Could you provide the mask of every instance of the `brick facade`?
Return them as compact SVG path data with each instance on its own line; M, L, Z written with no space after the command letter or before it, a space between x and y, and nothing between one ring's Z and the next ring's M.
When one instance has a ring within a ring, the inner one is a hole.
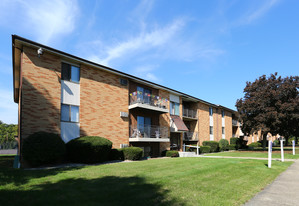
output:
M136 91L138 86L150 89L153 95L157 95L161 98L170 99L171 90L150 86L147 81L143 84L115 72L107 71L101 68L80 62L80 98L79 114L80 136L100 136L112 140L114 148L119 148L121 143L143 147L152 146L153 155L159 156L162 151L170 148L170 142L159 142L151 143L129 142L130 130L130 125L137 126L137 116L147 116L152 118L152 124L169 128L171 118L169 113L164 113L154 112L150 110L140 109L129 110L130 93ZM61 92L61 63L66 61L71 63L73 60L46 51L42 56L38 57L35 49L27 46L23 46L23 52L21 56L21 76L19 97L18 101L19 105L19 121L21 140L34 132L41 131L51 132L60 134ZM209 107L213 107L213 132L215 141L222 139L222 121L221 110L224 109L225 113L225 137L228 141L234 133L239 134L237 129L233 130L232 121L232 111L224 108L200 101L194 100L190 101L182 94L180 97L180 116L186 123L190 127L190 131L198 133L199 143L210 140L210 124ZM183 115L183 105L197 112L198 120L184 120ZM179 137L179 144L183 146L183 133L171 133L169 129L168 137ZM128 84L123 86L120 82L120 78L128 80ZM129 117L121 117L119 112L125 112L129 114ZM168 111L170 106L168 100L167 105ZM193 145L197 142L193 140Z

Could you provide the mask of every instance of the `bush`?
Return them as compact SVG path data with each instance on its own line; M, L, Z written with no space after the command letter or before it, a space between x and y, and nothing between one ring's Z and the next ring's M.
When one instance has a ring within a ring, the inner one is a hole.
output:
M172 151L167 151L166 154L167 157L179 157L179 152L178 151L170 150Z
M161 156L164 157L166 156L166 152L169 150L164 150L161 152Z
M22 149L22 154L24 158L30 165L31 166L39 166L45 164L51 163L55 163L57 161L62 159L65 155L66 151L65 144L61 138L58 134L49 133L45 132L37 132L33 134L28 136L23 142Z
M200 153L210 153L211 151L211 147L209 146L200 146Z
M231 144L228 146L229 150L236 150L237 146L236 144Z
M259 142L254 142L250 144L247 146L251 148L262 147L262 144Z
M125 160L140 160L142 158L143 154L143 150L141 148L137 147L125 147L127 148L123 148L119 150L122 151L123 155Z
M220 151L226 151L230 148L228 148L229 144L228 140L225 139L221 139L219 142L219 147Z
M211 152L218 152L219 150L219 143L215 141L203 141L203 146L210 146L211 150Z
M105 161L107 161L112 147L112 142L109 140L101 137L95 136L83 136L85 137L80 137L72 140L66 144L67 152L68 157L70 161L80 163L97 163Z
M107 159L112 160L124 160L124 156L122 151L117 149L111 149L110 153L109 154L109 158Z
M239 141L239 138L233 137L231 137L230 140L230 144L234 144L237 145Z
M274 140L273 142L273 146L279 146L280 145L280 141L278 140Z

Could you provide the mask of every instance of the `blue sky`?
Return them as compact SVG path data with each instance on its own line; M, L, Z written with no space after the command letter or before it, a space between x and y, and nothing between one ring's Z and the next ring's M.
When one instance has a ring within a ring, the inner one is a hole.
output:
M299 67L299 1L295 0L218 0L190 0L186 1L176 0L147 0L143 1L129 0L94 1L56 0L47 1L17 0L1 0L0 8L0 120L9 123L17 123L17 105L13 102L11 46L11 34L15 34L66 52L163 85L197 97L215 104L219 104L234 109L236 100L242 97L246 81L253 81L262 74L269 75L275 72L283 76L298 75Z

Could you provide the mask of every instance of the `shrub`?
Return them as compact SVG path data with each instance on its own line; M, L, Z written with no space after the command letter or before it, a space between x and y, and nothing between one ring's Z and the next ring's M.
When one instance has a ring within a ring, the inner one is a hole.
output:
M109 154L112 147L112 142L109 140L102 137L94 136L83 136L85 137L80 137L72 140L66 144L68 158L73 162L84 163L97 163L102 162L108 160Z
M225 151L229 149L229 147L228 149L229 144L228 140L224 139L221 139L219 142L219 147L220 151Z
M167 157L179 157L179 152L178 151L170 150L172 151L167 151L166 154Z
M211 147L209 146L200 146L200 153L210 153L211 151Z
M119 150L122 151L124 158L124 159L129 160L140 160L142 158L143 154L143 150L141 148L137 147L125 147L127 148L123 148Z
M236 150L237 146L236 144L231 144L228 146L229 150Z
M169 150L164 150L161 152L161 156L164 157L166 156L166 152Z
M111 149L109 154L109 158L107 159L112 160L124 160L123 152L121 150L115 149Z
M22 154L25 160L32 166L38 166L43 164L54 163L59 160L63 159L66 153L65 144L61 138L58 134L49 133L45 132L37 132L35 133L30 135L25 139L24 139L22 147Z
M261 147L263 145L259 142L254 142L250 144L247 146L251 148Z
M203 146L210 146L211 148L211 152L215 152L219 151L219 143L215 141L203 141Z
M274 140L273 142L273 146L279 146L280 145L280 141L278 140Z
M230 140L230 144L236 144L237 145L239 141L239 138L233 137L231 137Z

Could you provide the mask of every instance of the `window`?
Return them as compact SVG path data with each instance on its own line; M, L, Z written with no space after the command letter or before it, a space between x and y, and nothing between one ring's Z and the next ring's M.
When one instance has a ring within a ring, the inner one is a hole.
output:
M145 137L151 137L151 118L147 117L139 116L137 116L137 128L141 134Z
M222 110L222 118L224 118L225 114L224 110Z
M170 102L170 113L171 115L175 115L179 116L180 114L180 109L179 108L180 104L175 102Z
M213 108L211 107L210 106L209 111L210 116L214 115L213 114Z
M138 100L142 102L143 103L150 104L151 102L151 90L143 88L138 86L137 89L137 96Z
M74 82L79 83L80 79L80 68L66 63L62 63L62 72L61 79L64 80L70 81Z
M225 134L225 129L226 128L222 127L222 134Z
M210 135L213 135L213 126L210 126Z
M61 105L61 121L68 122L79 122L79 106L70 105L62 104Z

